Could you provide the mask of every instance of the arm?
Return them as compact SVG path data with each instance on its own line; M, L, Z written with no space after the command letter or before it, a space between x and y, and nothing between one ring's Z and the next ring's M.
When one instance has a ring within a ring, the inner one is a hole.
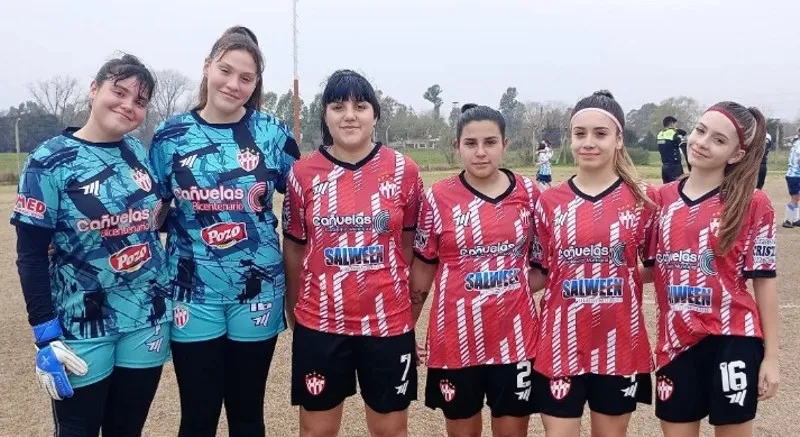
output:
M284 242L283 259L284 257L286 284L285 311L288 327L293 330L295 325L294 309L298 301L302 264L302 260L306 249L305 245L296 242L289 238L285 238Z
M416 325L431 289L434 278L438 267L438 263L432 263L417 256L412 265L410 278L412 313L415 326Z
M759 374L759 401L767 400L775 396L779 387L780 379L779 360L778 356L779 344L778 332L779 318L778 308L777 285L775 278L753 278L753 284L764 340L765 351Z
M402 252L404 260L410 265L412 264L414 256L413 254L414 246L415 231L413 230L404 231L402 234ZM412 290L413 293L413 287Z
M55 318L55 313L52 301L49 277L49 261L48 250L54 233L51 229L37 228L29 225L20 224L16 225L17 242L17 266L24 298L27 310L29 323L32 327L46 322Z

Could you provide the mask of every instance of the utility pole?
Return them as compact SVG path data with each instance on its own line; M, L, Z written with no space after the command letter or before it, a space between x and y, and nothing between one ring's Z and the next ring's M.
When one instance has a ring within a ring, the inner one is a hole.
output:
M294 64L293 97L294 129L293 129L296 142L299 144L301 143L300 108L299 86L298 63L298 49L297 38L298 34L297 25L297 0L293 0L293 43L294 51L293 60Z
M21 152L18 126L21 119L21 117L16 119L15 126L15 139L16 145L17 163L18 171L17 175L21 177Z

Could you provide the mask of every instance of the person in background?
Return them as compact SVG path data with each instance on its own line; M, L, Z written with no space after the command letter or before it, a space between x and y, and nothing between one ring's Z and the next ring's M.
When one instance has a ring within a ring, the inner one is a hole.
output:
M545 138L539 142L537 150L536 165L537 163L538 168L536 176L536 180L539 185L540 190L543 190L552 186L552 170L551 161L553 154L552 148L550 147L549 143Z
M774 145L771 135L767 132L766 137L764 153L759 169L756 187L762 190L765 183L765 179L768 171L768 156Z
M663 128L659 133L657 137L657 142L662 164L662 182L665 184L676 180L683 174L683 170L681 162L681 151L680 147L681 139L677 131L677 119L672 116L668 116L663 119Z
M791 201L787 204L784 219L782 226L786 228L800 227L800 208L798 204L800 201L800 127L797 133L792 140L788 164L788 170L785 177Z

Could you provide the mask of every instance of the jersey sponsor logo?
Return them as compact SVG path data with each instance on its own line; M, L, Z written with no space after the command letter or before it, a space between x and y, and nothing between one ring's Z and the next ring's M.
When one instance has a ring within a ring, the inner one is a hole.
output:
M515 268L513 269L506 269L490 271L471 272L466 275L465 280L465 289L468 291L477 291L483 294L499 294L507 291L519 289L521 287L520 280L520 269Z
M571 379L568 377L562 377L550 381L550 390L553 398L560 401L567 397L571 389Z
M256 151L255 151L247 147L244 151L240 151L237 155L237 160L241 168L248 172L252 172L258 165L260 161L260 154Z
M521 249L524 245L524 240L520 243L514 243L506 242L489 245L479 245L467 248L461 248L459 254L463 257L474 257L497 256L522 256Z
M124 273L130 273L139 270L145 263L152 258L149 244L145 243L129 246L117 252L109 257L109 264L114 271Z
M201 230L201 237L208 246L215 247L219 249L227 249L237 244L242 241L247 240L247 233L245 223L235 222L225 222L214 224Z
M446 379L441 379L439 385L440 391L442 395L445 402L449 403L453 401L456 395L456 390L455 386Z
M656 389L657 395L660 401L665 402L670 399L674 391L674 385L672 381L668 378L664 376L658 376L657 381Z
M100 231L101 236L106 237L117 237L151 230L153 225L150 223L151 213L150 209L130 209L120 214L105 214L97 219L85 219L79 220L76 224L77 230L81 232Z
M716 274L716 270L714 264L714 254L712 249L705 249L700 255L690 250L685 250L674 252L658 253L656 256L656 262L663 265L666 269L683 270L698 270L706 276L711 276Z
M193 154L186 157L180 160L179 159L179 164L183 167L190 168L193 166L198 156Z
M251 187L248 191L247 197L248 201L248 205L251 211L260 212L264 210L266 206L264 196L267 191L267 183L263 182L258 182L251 186Z
M613 304L623 302L623 278L617 277L610 278L585 278L565 280L562 285L562 294L564 299L573 300L577 303L594 304Z
M708 287L703 287L683 285L668 285L668 301L673 311L692 311L702 313L712 313L712 289Z
M754 257L754 263L756 266L764 264L776 264L776 242L775 238L765 238L757 238L753 249Z
M175 188L173 192L176 199L190 201L195 211L210 212L233 211L240 211L244 209L243 201L245 197L245 193L243 189L239 188L228 188L221 185L218 187L208 189L192 186L187 189Z
M37 199L19 194L15 204L14 211L22 215L41 220L45 219L43 214L47 211L47 207L45 203Z
M319 396L324 390L326 383L326 378L323 376L315 372L305 375L305 384L308 392L313 396Z
M324 257L326 266L335 266L345 271L353 271L376 270L384 267L384 245L370 245L372 246L344 247L328 247L324 249Z
M95 181L85 185L81 186L82 192L85 195L99 196L99 191L100 183L99 181Z
M314 217L311 223L315 226L321 227L327 232L335 233L346 232L375 232L380 234L388 232L390 228L389 224L390 220L389 212L385 210L381 210L373 217L361 213L348 215L344 216L340 215L333 215L322 217Z
M182 306L178 305L173 308L173 323L177 328L181 329L185 327L189 320L190 316L188 310Z
M131 178L142 190L146 192L150 192L152 188L152 180L147 172L138 168L134 168L136 169L131 169Z
M620 266L625 264L625 244L619 243L610 248L601 244L597 244L589 246L570 246L566 248L558 250L559 260L569 264L611 263L616 266Z

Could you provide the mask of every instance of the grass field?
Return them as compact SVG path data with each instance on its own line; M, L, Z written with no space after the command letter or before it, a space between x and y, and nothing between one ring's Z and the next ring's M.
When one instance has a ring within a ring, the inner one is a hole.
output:
M7 223L0 229L0 250L6 267L0 270L1 294L0 317L0 367L2 374L0 381L0 436L4 437L52 435L53 429L49 399L36 387L33 369L34 350L14 262L15 240L12 226ZM780 343L781 385L778 397L761 405L754 433L755 437L800 436L800 422L793 415L800 402L800 337L794 334L800 329L800 297L792 279L800 273L800 266L794 258L800 254L800 229L779 229L779 282L781 339ZM297 409L289 405L291 332L280 335L270 374L265 412L270 436L298 436ZM179 406L176 381L171 364L167 364L145 428L145 436L166 437L176 435L179 418ZM425 369L420 368L419 400L411 405L409 435L417 437L436 437L444 435L444 422L440 412L426 409L423 401ZM341 436L368 436L365 426L363 402L356 396L346 401ZM662 435L652 407L642 405L632 418L629 435L635 437L649 437ZM770 174L765 188L780 214L787 195L781 170ZM13 187L0 187L0 217L9 217L14 197ZM645 308L651 336L655 334L653 324L655 317L652 286L645 289ZM544 436L539 416L532 416L530 424L530 436ZM425 172L423 176L426 186L454 172ZM659 175L659 167L639 168L647 179L656 182ZM561 181L574 172L571 168L555 167L554 180ZM423 313L417 337L422 341L427 323L427 313ZM484 435L490 436L488 411L484 409ZM223 418L220 423L218 436L227 436L227 428ZM713 436L713 431L704 424L702 436ZM588 436L588 421L585 413L583 436ZM532 169L518 169L531 175Z

